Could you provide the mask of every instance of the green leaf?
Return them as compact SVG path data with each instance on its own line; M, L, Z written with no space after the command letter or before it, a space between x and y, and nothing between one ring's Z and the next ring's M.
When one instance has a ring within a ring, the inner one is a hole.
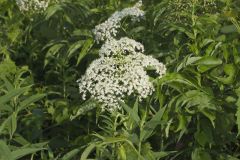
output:
M9 133L11 139L14 133L15 133L17 126L17 116L16 112L15 112L11 114L8 118L3 121L0 127L0 135L2 134L5 128L7 128L7 129Z
M209 153L202 149L196 148L198 149L195 149L192 153L192 160L212 160L212 159Z
M223 26L221 29L222 34L223 33L228 33L226 34L231 33L237 33L238 31L235 25L226 25L228 26Z
M240 24L239 20L235 19L237 18L232 17L230 18L232 23L233 23L236 28L238 33L240 34Z
M16 133L14 136L13 140L19 144L23 146L31 143L24 138L24 137L19 134Z
M212 39L204 39L200 44L201 49L202 48L208 45L213 42L215 41Z
M22 30L17 26L14 26L10 28L12 29L8 31L7 35L9 39L10 39L12 43L16 41L17 40L19 35L20 35Z
M225 154L221 154L219 158L219 160L239 160L239 158L234 157L230 155Z
M17 128L17 114L15 111L13 114L12 112L11 120L8 122L10 122L8 126L9 133L11 138L12 138L12 137L15 132Z
M56 55L61 49L62 48L66 45L65 44L59 43L57 44L56 44L52 46L51 47L48 51L46 55L45 54L44 67L46 67L48 65L49 61L49 59L56 56Z
M16 96L20 95L30 89L31 86L27 86L27 87L20 88L9 91L8 93L0 97L0 105L2 105L7 102L11 100Z
M186 107L187 109L194 106L198 106L197 107L200 111L206 109L216 110L217 108L216 101L213 96L204 92L202 92L198 90L188 90L183 96L181 100L183 101L183 104L181 105L186 105Z
M222 64L222 60L221 59L210 56L206 56L200 59L195 62L196 65L204 65L213 66L211 65L216 66Z
M1 135L9 122L10 120L11 122L11 119L12 115L11 115L6 119L4 120L0 126L0 135Z
M175 103L169 103L169 105L173 105L174 104L178 109L182 109L182 108L187 112L191 114L201 113L204 115L212 122L212 123L214 127L214 120L216 119L215 112L222 108L218 105L217 101L214 96L211 95L204 92L202 92L198 90L190 90L179 96L174 99Z
M203 57L191 57L191 55L187 56L186 56L182 62L181 60L181 62L177 68L177 71L179 71L186 67L186 66L193 65L194 65L195 62L202 58Z
M205 89L203 87L199 86L198 82L194 79L190 79L192 78L186 76L182 74L176 73L169 73L167 74L159 80L159 84L164 85L168 85L177 90L180 92L182 92L183 88L190 87L192 87L200 90L205 91Z
M20 148L12 152L12 157L13 155L14 159L18 159L30 154L32 154L42 150L44 150L44 148Z
M55 4L57 5L55 5L48 7L48 8L45 13L45 19L48 20L57 12L61 10L62 10L62 9L61 5Z
M237 88L239 89L235 89L237 90L235 91L238 96L238 99L236 103L237 109L236 115L237 119L236 123L238 127L238 137L240 133L240 88Z
M6 87L8 91L9 89L9 91L14 89L14 85L3 75L1 76L0 77L2 80L3 78L4 84Z
M153 154L155 158L155 159L159 159L164 158L171 154L176 153L176 151L163 151L159 152L154 152Z
M123 102L121 101L119 101L120 105L129 113L130 117L134 120L137 125L140 125L140 118L138 114L139 113L137 113L131 108Z
M81 36L91 38L92 34L92 32L90 30L86 29L77 29L73 31L72 36Z
M176 30L181 32L187 35L189 37L187 38L194 39L195 39L195 37L193 33L189 32L186 28L172 24L171 26L173 27L168 29L171 31L175 31Z
M68 51L68 57L72 57L73 53L75 52L80 48L81 48L84 43L81 39L80 41L78 41L71 45Z
M185 130L189 121L189 120L191 117L180 114L178 114L178 119L179 121L178 126L176 130L176 132L180 131L181 130Z
M152 133L157 126L158 125L162 123L162 118L165 112L166 106L164 107L159 109L159 110L153 117L153 118L144 125L143 130L141 134L141 135L140 139L144 141L151 136Z
M20 105L17 110L17 112L18 112L25 109L29 105L32 103L36 102L40 100L47 95L45 94L38 94L31 96L26 99L20 103Z
M0 160L14 160L14 157L13 157L9 148L4 141L0 140Z
M123 145L120 145L118 148L119 159L122 160L127 160L126 150L125 149Z
M77 147L76 149L74 149L69 152L63 156L61 160L73 160L71 159L75 157L73 156L76 156L80 151L79 147L78 149Z
M209 135L203 131L198 131L200 132L196 132L194 135L194 137L199 144L203 147L210 142L212 142L212 139L209 139L212 137L209 137Z
M221 82L225 84L232 84L234 81L237 74L237 69L235 65L233 64L226 64L224 67L224 71L227 76L228 77L217 77L217 79Z
M104 141L103 144L111 144L119 142L126 141L126 138L118 137L104 137Z
M81 61L87 54L92 47L94 43L94 41L91 37L90 39L86 40L81 51L77 60L77 65L80 64Z
M200 59L195 62L195 65L198 65L198 70L203 73L204 72L208 71L208 70L213 68L217 66L222 64L222 60L211 56L206 56Z
M71 114L70 119L73 120L81 115L83 115L89 111L92 110L98 106L97 102L95 100L91 99L89 99L89 100L85 102L79 106L76 107L78 108L74 115L72 115Z
M215 112L212 111L207 109L202 110L200 112L208 118L211 122L213 126L214 128L215 126L215 122L214 122L216 118L216 116Z
M13 112L13 109L10 105L6 104L2 104L4 105L0 105L0 111L2 111Z
M114 144L115 143L121 142L125 142L129 144L133 150L138 156L141 160L144 160L143 156L140 154L139 153L136 149L132 142L126 138L124 137L104 137L103 139L102 135L100 138L104 140L103 141L100 145ZM99 138L99 135L98 136Z
M239 52L237 48L237 46L235 47L233 47L233 52L234 62L237 66L238 65L240 64L240 57Z
M173 119L171 118L167 123L166 127L165 128L165 134L168 139L169 136L170 126L171 126Z
M133 113L134 111L137 115L138 114L139 106L138 100L139 102L138 98L137 98L134 104L133 109Z
M92 151L96 146L96 144L93 144L93 143L89 145L84 151L81 156L80 160L87 160L87 158Z

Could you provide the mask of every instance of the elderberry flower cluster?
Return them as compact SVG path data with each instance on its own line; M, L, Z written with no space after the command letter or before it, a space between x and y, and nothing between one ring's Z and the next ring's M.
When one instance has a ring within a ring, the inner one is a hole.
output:
M150 81L149 77L147 74L146 68L149 67L156 69L156 73L158 73L160 78L164 75L166 71L166 67L151 56L147 56L139 52L140 53L125 55L120 55L120 54L115 57L101 57L91 63L84 76L79 80L78 80L80 92L82 94L82 98L85 100L89 93L91 98L95 98L96 99L103 104L103 109L107 107L110 110L114 110L119 108L118 101L122 101L128 96L139 97L140 100L146 98L153 93L154 89L153 85Z
M166 69L165 65L161 63L156 59L151 56L144 55L144 46L140 43L134 40L127 37L123 37L118 40L114 37L118 30L112 35L111 28L116 28L115 24L120 23L120 19L117 23L111 23L114 25L107 28L103 24L96 26L95 31L96 40L106 41L102 46L99 52L100 57L91 63L86 72L77 82L79 83L80 94L82 95L82 99L84 100L89 97L97 100L103 104L102 107L103 110L116 110L120 108L118 101L124 101L128 97L137 97L141 100L152 94L154 91L154 87L147 73L148 68L154 69L158 75L158 78L160 78L166 73ZM113 17L117 17L116 13L122 13L119 15L131 15L135 17L139 12L142 17L145 13L137 8L137 7L141 6L141 1L133 7L125 9L120 12L116 12L110 19L103 23L104 24L112 22ZM127 10L130 14L126 14ZM131 14L136 12L137 14ZM100 27L104 27L101 30Z
M133 54L137 54L139 52L144 52L144 46L140 43L135 41L135 40L127 38L129 37L124 37L119 40L113 39L110 41L108 41L104 44L102 46L99 52L99 54L101 57L108 56L115 56L121 54L128 55L129 53Z
M99 42L109 40L113 38L111 37L115 37L118 31L117 31L120 27L120 23L122 19L128 16L131 16L133 21L139 20L140 18L144 16L144 10L143 12L140 8L142 5L142 1L139 1L135 6L128 8L123 9L122 11L118 11L113 14L110 18L103 23L96 26L93 32L95 36L96 41Z
M17 4L21 12L35 11L37 12L46 10L46 9L48 6L50 2L50 0L16 0L16 4Z

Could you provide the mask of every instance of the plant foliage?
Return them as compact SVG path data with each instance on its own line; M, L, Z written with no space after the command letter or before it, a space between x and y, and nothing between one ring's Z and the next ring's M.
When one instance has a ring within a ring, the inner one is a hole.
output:
M154 94L143 101L129 97L126 103L121 103L121 110L110 112L102 112L99 102L93 99L85 101L81 100L76 80L82 76L91 62L99 57L98 52L101 46L95 42L92 32L93 28L104 21L114 12L133 5L137 1L115 0L60 0L55 3L51 3L47 9L41 12L20 12L15 0L0 0L0 160L32 159L51 160L99 159L104 160L184 160L240 160L240 81L240 2L236 0L144 0L142 9L146 12L145 19L136 24L128 23L129 19L125 18L121 24L121 34L136 40L144 44L146 54L158 59L167 66L167 74L160 79L152 78L155 88Z

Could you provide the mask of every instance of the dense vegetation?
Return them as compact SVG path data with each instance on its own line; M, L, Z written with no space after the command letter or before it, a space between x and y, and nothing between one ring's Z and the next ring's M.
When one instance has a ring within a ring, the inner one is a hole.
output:
M96 42L92 33L93 28L104 21L116 11L134 5L137 1L115 0L60 0L49 4L48 9L38 12L33 10L28 12L20 10L15 0L0 0L0 160L28 159L35 160L73 160L77 159L142 160L156 160L160 159L169 160L240 160L240 143L239 139L240 125L240 1L236 0L144 0L142 8L145 12L145 18L139 22L131 23L129 18L125 18L121 24L121 37L126 36L144 44L146 55L151 55L167 66L167 74L160 79L156 78L149 70L156 91L150 96L142 101L137 98L129 97L124 102L119 102L121 107L117 110L111 111L101 109L101 104L93 98L82 101L77 81L85 72L91 62L99 57L98 52L101 46Z

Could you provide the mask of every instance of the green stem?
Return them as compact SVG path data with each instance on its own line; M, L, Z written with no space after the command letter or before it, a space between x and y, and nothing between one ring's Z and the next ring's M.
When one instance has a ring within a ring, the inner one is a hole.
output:
M138 156L138 160L140 160L141 150L141 142L139 142L139 146L138 151L139 155Z

